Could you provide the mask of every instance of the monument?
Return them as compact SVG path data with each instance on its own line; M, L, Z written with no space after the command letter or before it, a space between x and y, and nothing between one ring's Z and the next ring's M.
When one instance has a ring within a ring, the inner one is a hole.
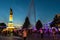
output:
M7 29L9 31L13 31L14 30L13 19L13 13L11 7L10 10L9 21Z

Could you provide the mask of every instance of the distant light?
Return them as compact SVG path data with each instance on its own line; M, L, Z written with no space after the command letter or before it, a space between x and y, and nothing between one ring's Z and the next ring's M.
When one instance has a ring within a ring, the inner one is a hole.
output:
M60 31L60 27L58 30Z
M52 29L55 29L55 27L52 27Z

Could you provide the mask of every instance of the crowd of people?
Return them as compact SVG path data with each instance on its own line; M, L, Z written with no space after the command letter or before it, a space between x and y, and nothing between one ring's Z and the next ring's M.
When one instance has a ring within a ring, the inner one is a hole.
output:
M26 38L30 35L34 34L35 33L40 34L40 38L43 39L45 34L49 35L48 36L52 35L54 40L56 38L56 34L59 34L60 36L60 31L59 30L57 31L54 29L53 28L51 32L49 29L45 30L47 29L42 29L42 28L39 30L27 29L26 28L17 32L21 32L19 33L21 37L23 37L24 40L26 40Z
M40 38L43 39L45 34L47 34L49 37L52 33L52 35L55 40L56 34L60 34L60 31L59 30L57 31L54 29L53 28L51 32L50 29L45 30L47 29L42 29L42 28L39 30L27 29L25 28L21 30L15 30L11 32L8 31L7 33L7 31L1 32L0 31L0 35L6 36L9 35L9 37L12 32L13 34L13 36L17 36L21 37L25 40L26 40L28 36L34 34L35 33L40 34Z

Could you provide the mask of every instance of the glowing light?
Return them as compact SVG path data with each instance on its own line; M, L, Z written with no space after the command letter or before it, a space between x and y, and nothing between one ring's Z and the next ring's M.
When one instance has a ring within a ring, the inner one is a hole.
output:
M58 30L60 31L60 27Z
M9 28L15 28L13 27L6 27Z
M12 9L10 9L10 12L9 21L8 25L7 30L12 31L13 31L14 28L15 30L12 20L13 22L13 16Z
M13 21L13 19L12 15L10 15L9 20L9 21Z

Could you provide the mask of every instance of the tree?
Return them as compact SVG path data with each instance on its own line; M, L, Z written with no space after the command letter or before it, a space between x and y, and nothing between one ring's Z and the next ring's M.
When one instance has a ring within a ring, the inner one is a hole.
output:
M40 20L39 19L36 23L36 28L38 31L41 27L42 29L42 24Z
M53 20L50 24L50 27L55 27L55 22Z
M0 23L0 28L6 28L6 24L4 23Z
M0 23L0 31L4 29L5 27L6 29L6 24L4 23Z
M28 29L30 25L30 22L28 17L27 16L23 25L23 28L27 28Z
M60 14L59 14L55 15L55 16L53 20L50 25L52 27L56 27L56 28L60 27L60 26L58 26L60 23Z

